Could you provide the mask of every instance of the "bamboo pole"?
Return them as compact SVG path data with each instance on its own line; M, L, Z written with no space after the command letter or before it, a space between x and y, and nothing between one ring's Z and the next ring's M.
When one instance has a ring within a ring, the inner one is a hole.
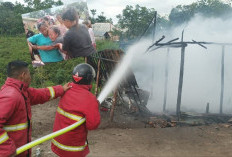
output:
M114 92L114 97L113 102L110 113L110 120L112 123L113 120L115 107L116 103L117 95L117 88Z
M223 105L224 91L224 65L225 51L225 46L222 46L222 50L221 61L221 87L220 102L220 114L224 113L223 112Z
M208 101L206 108L206 114L210 113L209 112L209 103Z
M180 111L181 102L182 92L183 80L184 70L184 66L185 50L186 44L183 43L181 48L181 56L180 71L179 78L178 93L177 101L176 112L178 120L179 122L181 114ZM183 38L184 30L182 33L182 42L183 42Z
M167 111L166 110L167 95L167 91L168 77L168 71L169 61L168 63L169 59L169 53L170 49L168 47L167 52L166 58L165 73L165 82L164 93L163 108L163 112Z
M156 26L157 16L157 12L155 11L153 20L151 21L154 23L153 26L154 28L152 30L152 43L154 43L155 37ZM152 80L151 85L152 83L151 88L151 93L150 96L152 100L153 97L153 92L154 88L153 90L154 76L154 68L155 70L154 64L152 64L152 66L151 71L152 69L151 78ZM155 58L151 57L152 61L152 63L153 63L153 59Z
M155 14L153 20L153 26L154 28L152 30L152 43L154 43L155 37L156 26L157 18L157 11L155 11Z
M95 95L97 95L98 91L99 83L100 69L100 65L101 61L99 58L97 66L97 73L96 84L95 91Z

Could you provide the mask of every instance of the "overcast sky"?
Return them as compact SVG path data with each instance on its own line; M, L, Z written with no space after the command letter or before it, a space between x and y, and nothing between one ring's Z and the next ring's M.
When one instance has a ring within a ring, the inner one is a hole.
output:
M107 0L87 0L88 5L89 9L96 9L98 14L99 14L103 11L108 18L111 17L113 20L116 19L116 15L121 14L123 9L127 6L125 5L130 5L134 6L137 4L141 5L139 6L144 6L148 8L153 8L158 11L158 13L163 15L165 14L169 14L172 8L178 5L179 4L189 4L198 0L111 0L113 1Z
M157 13L162 15L169 14L172 8L180 4L182 5L185 4L190 4L197 1L198 0L87 0L87 2L89 10L92 9L96 9L97 11L97 15L101 14L101 12L104 12L104 15L108 18L112 18L115 24L117 20L116 15L121 14L123 9L127 6L125 5L130 5L134 6L137 4L141 5L139 6L144 6L148 8L154 8L154 9L159 12ZM17 0L3 0L6 1L10 1L14 3ZM19 2L23 2L23 0L18 0ZM68 0L63 0L61 1L65 2ZM77 1L79 0L75 0ZM227 0L223 0L225 1Z

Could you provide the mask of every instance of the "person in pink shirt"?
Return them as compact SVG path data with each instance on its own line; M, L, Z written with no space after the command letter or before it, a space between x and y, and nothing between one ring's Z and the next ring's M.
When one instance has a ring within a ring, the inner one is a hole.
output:
M96 50L96 45L94 33L92 27L91 21L89 20L87 20L82 23L85 24L88 29L89 33L92 43L92 44Z

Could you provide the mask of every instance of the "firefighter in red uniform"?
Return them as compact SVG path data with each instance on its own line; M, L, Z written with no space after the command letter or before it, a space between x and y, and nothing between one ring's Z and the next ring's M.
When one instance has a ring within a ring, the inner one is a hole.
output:
M31 141L31 105L40 104L45 103L45 102L63 95L64 91L65 91L71 87L67 84L62 87L61 85L40 89L29 88L30 82L31 82L31 78L27 63L20 61L13 61L8 64L7 71L8 77L5 83L2 87L0 93L0 157L16 156L16 148L26 144ZM24 152L17 156L24 157L30 157L30 150Z
M56 114L53 131L57 131L71 125L79 120L84 117L86 120L86 122L73 130L64 134L53 139L51 147L52 151L61 157L85 157L89 152L87 137L88 130L92 130L97 128L100 123L100 115L98 106L98 102L95 96L90 92L92 79L95 77L95 72L93 68L88 64L84 63L76 66L73 71L73 79L72 88L63 95L59 103Z

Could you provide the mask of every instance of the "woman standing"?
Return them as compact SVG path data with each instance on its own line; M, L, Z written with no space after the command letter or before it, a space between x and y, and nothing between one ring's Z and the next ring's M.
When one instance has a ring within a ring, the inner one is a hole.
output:
M92 43L88 30L85 25L79 24L78 23L79 17L75 9L68 9L70 10L66 10L62 15L63 24L69 29L66 33L64 37L64 39L62 47L63 50L68 52L68 55L72 58L81 57L86 57L96 52L94 47L93 47Z

